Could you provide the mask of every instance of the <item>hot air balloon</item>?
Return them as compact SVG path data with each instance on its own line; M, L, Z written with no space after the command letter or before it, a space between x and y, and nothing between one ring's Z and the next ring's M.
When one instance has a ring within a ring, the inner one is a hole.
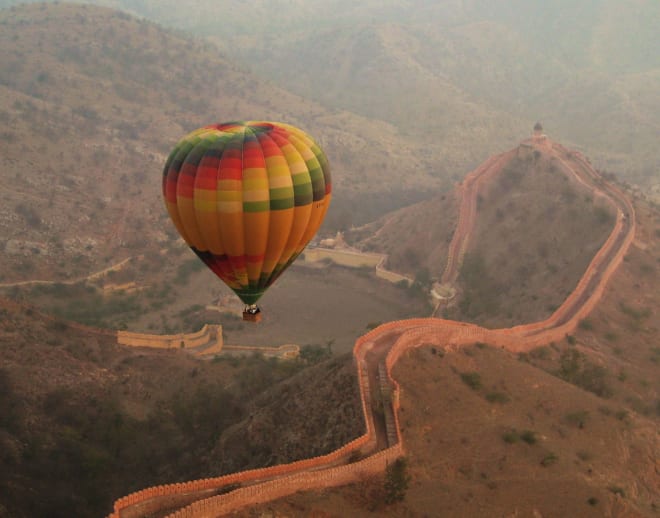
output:
M326 156L310 136L294 126L276 122L248 121L214 124L195 130L179 141L170 154L164 167L162 188L167 210L178 231L189 246L206 265L237 294L245 305L243 320L260 321L261 314L256 302L302 251L321 225L331 200L331 178Z

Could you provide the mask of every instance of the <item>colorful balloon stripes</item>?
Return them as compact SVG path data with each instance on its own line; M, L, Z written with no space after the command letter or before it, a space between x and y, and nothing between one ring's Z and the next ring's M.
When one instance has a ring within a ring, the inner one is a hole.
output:
M245 304L254 304L264 292L299 255L320 227L331 200L331 176L326 156L314 140L301 130L287 124L261 121L218 123L198 129L183 138L170 153L163 171L163 193L168 212L181 236L206 265L235 292Z

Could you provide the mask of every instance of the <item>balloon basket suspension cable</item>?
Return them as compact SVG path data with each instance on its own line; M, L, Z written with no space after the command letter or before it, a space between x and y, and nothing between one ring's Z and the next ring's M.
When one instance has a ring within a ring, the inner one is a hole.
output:
M245 321L252 322L256 323L261 321L262 316L260 308L255 304L250 305L246 305L243 312L243 320Z

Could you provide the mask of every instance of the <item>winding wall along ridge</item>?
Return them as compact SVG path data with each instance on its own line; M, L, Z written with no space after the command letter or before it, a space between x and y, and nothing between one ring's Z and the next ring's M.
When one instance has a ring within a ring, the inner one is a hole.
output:
M392 375L392 369L400 357L408 350L426 345L434 345L453 350L479 341L514 352L522 352L563 338L575 329L579 323L597 304L608 282L620 264L634 238L635 230L634 209L627 197L612 184L601 183L588 186L596 194L599 187L618 209L616 224L607 240L593 259L573 292L549 318L541 322L504 329L485 329L473 324L429 318L390 322L382 325L358 339L354 347L366 433L331 454L283 465L236 473L223 477L152 487L116 500L112 517L140 516L159 509L174 507L177 497L184 506L186 500L201 498L169 515L178 518L218 516L249 505L269 501L298 491L342 485L358 481L371 474L382 472L389 461L404 453L398 417L400 386ZM358 452L366 453L376 442L367 375L367 353L377 341L388 338L393 341L385 360L387 375L394 386L393 403L398 443L357 462L337 466ZM450 248L454 262L459 257L474 221L473 205L462 202L466 209L465 221L459 223L463 241ZM472 197L475 204L477 190L470 187L475 177L482 177L503 163L495 158L472 173L472 180L462 188L462 195ZM599 180L599 176L580 155L572 155L593 179ZM223 494L208 496L209 491L221 491L232 483L245 486Z

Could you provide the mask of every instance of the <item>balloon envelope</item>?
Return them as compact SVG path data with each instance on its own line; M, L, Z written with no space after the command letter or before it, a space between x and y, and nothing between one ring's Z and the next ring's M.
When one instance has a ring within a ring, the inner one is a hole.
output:
M185 136L170 153L163 171L163 193L169 214L181 236L206 265L235 292L245 304L254 304L266 290L302 251L321 225L331 199L331 181L328 163L324 153L311 137L296 127L281 123L257 121L223 123L203 127Z

